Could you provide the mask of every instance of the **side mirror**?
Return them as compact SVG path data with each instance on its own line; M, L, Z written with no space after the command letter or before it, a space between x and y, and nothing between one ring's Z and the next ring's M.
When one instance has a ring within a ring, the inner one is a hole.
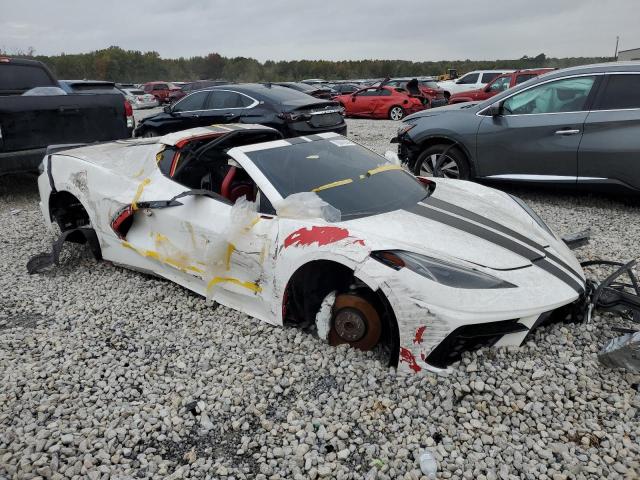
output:
M163 107L163 112L167 114L173 114L172 109L170 105L168 105Z
M502 102L498 102L500 103L495 103L488 107L486 111L486 115L494 117L499 116L501 116L503 112L503 107Z
M355 102L357 95L356 93L353 93L351 96L352 101Z
M486 85L483 90L485 91L483 92L487 92L487 93L491 91L490 85Z

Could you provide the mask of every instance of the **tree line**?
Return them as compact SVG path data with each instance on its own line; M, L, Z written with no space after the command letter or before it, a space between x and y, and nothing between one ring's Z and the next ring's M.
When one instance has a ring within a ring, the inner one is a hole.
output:
M306 78L322 78L330 80L437 75L445 74L452 67L460 74L471 70L500 68L517 69L540 67L554 67L558 68L610 61L608 57L584 57L550 58L543 54L533 57L524 56L518 59L435 61L415 62L403 60L349 60L337 61L315 60L276 61L268 60L262 63L255 59L244 57L225 57L215 53L195 57L171 59L161 58L158 52L144 52L113 47L86 53L48 56L36 55L33 49L8 55L32 58L46 63L59 79L85 79L140 83L153 80L188 81L203 79L220 79L241 82L278 81L298 80Z

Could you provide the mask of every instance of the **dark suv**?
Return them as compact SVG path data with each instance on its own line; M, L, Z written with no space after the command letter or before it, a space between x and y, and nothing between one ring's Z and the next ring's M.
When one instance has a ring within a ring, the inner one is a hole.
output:
M144 136L149 137L200 126L225 123L240 123L261 124L277 129L286 137L314 134L331 131L346 135L347 127L342 114L343 110L337 102L320 100L292 89L270 84L239 84L208 88L191 93L171 106L165 107L163 112L141 120L134 136Z
M558 70L525 82L480 103L469 102L416 113L406 118L392 142L399 142L399 156L416 174L471 179L596 185L640 191L640 64L636 63L609 63Z

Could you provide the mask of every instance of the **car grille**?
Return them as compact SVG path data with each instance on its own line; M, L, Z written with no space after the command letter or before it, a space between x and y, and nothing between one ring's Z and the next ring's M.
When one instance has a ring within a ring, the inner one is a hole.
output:
M310 124L315 127L322 127L338 125L342 122L343 118L340 113L329 113L327 114L317 114L313 115L310 121Z

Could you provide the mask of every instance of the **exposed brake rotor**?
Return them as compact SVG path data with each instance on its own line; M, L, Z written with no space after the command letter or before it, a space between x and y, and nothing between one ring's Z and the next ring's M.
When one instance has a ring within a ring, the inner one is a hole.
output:
M355 348L362 350L371 350L379 341L382 329L380 317L374 306L361 296L354 294L342 294L337 296L333 306L331 328L329 335L329 343L334 346L346 343Z

